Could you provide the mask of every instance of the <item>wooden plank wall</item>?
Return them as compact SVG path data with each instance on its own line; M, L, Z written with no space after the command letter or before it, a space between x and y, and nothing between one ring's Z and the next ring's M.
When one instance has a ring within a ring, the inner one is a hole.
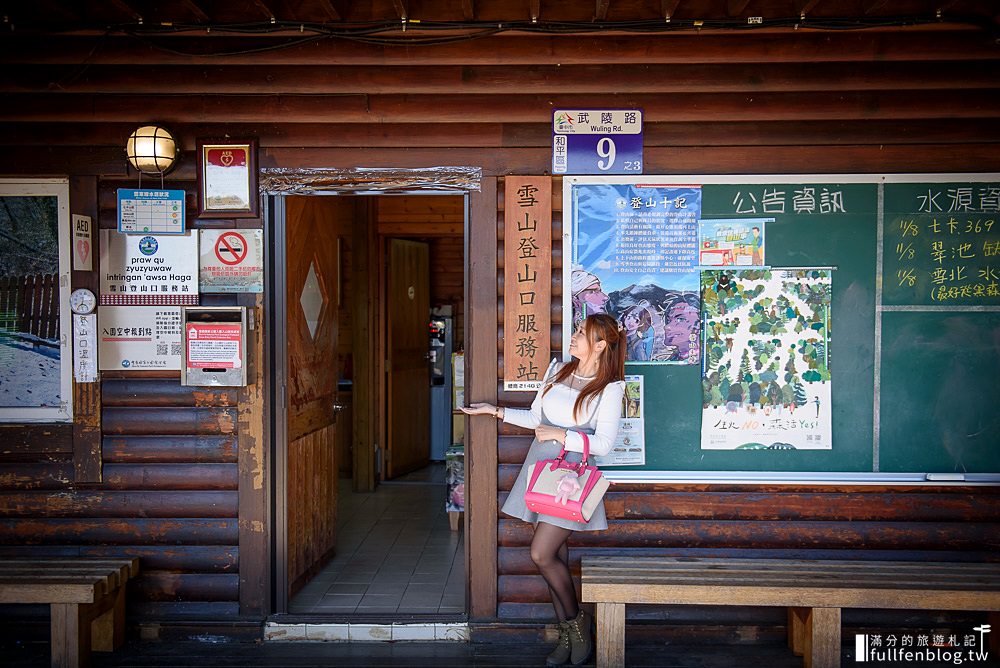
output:
M397 47L328 39L282 49L253 49L275 38L208 35L162 37L168 48L110 33L100 38L70 35L41 40L12 31L0 43L0 163L8 175L68 175L100 185L101 226L113 215L113 187L136 184L124 163L125 138L139 123L167 123L184 148L166 184L195 193L194 142L200 137L258 137L261 167L421 167L472 164L484 168L483 193L475 193L471 239L501 239L494 205L497 179L505 174L547 174L551 160L551 108L640 107L645 111L645 174L1000 171L1000 50L988 32L943 24L862 31L772 30L658 35L504 35L430 46ZM0 429L0 490L3 551L119 551L125 545L150 556L137 604L164 613L168 609L226 614L235 612L235 464L231 432L221 418L233 408L228 393L187 393L159 380L130 376L126 391L112 378L105 383L105 482L94 487L73 486L72 433L64 428ZM582 552L728 554L996 559L997 497L992 489L647 486L616 489L609 500L612 530L575 543L574 564ZM494 502L503 499L529 441L522 434L501 433L498 465L485 474L474 461L493 461L493 436L477 425L470 446L471 472L486 483L470 489L474 619L548 616L540 580L531 574L527 528L497 517ZM480 271L484 261L497 268L493 243L473 243L465 260L474 276L497 275L497 291L469 285L469 313L494 310L498 294L500 272ZM689 611L684 618L706 628L717 621L737 630L741 620L751 629L784 622L768 612ZM485 387L497 387L500 347L496 357L469 358L476 399L491 400ZM559 248L553 248L554 299L559 299ZM553 303L553 348L558 349L559 304ZM560 240L559 215L554 216L554 240ZM124 415L143 414L143 421L124 421ZM477 339L481 351L495 344Z
M5 456L0 497L0 556L66 555L139 557L144 568L129 590L131 612L144 618L186 614L207 618L237 615L238 568L236 392L232 390L212 391L180 387L176 379L134 378L108 378L103 381L103 483L90 486L73 486L72 460L61 452L15 463Z
M240 481L262 476L259 469L239 470L241 437L246 451L260 447L250 436L263 430L258 394L252 406L241 402L238 388L181 388L177 372L103 372L99 390L99 458L94 483L74 483L73 428L69 425L23 429L7 426L0 428L0 437L5 443L0 461L0 556L59 556L66 555L140 557L141 573L129 587L129 623L168 619L236 619L240 614L240 578L258 578L254 585L260 588L259 566L246 559L241 573L240 545L248 529L239 527ZM135 187L135 182L106 179L94 183L98 228L116 229L116 188ZM187 190L188 227L258 226L260 221L196 221L194 181L176 181L168 186ZM202 304L231 305L241 299L233 295L202 295ZM240 409L255 420L238 431ZM245 612L262 610L261 601L244 602ZM245 519L251 519L251 493L245 493ZM76 388L93 392L90 385Z

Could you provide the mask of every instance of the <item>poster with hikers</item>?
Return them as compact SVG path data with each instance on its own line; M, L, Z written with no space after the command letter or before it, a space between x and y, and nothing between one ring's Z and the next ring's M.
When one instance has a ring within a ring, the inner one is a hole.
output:
M830 270L791 270L769 269L741 270L721 269L701 272L703 335L703 383L702 449L831 449L831 378L829 358L832 284Z
M590 182L579 177L571 186L572 269L570 279L570 308L574 327L589 314L603 312L614 316L626 332L628 340L627 362L645 364L696 364L700 362L700 319L698 257L698 242L702 195L700 186L635 182L623 183Z

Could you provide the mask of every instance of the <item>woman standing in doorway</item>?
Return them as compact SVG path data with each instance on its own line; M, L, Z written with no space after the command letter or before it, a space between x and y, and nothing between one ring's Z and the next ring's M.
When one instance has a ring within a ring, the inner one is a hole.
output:
M564 448L567 452L566 461L581 461L584 444L581 433L589 434L591 455L604 455L611 451L619 429L624 392L625 332L613 317L603 313L587 316L572 335L568 352L574 359L564 364L553 360L529 409L500 408L486 403L475 403L461 410L471 415L489 415L508 423L535 430L535 438L509 495L501 510L506 514L535 524L530 556L547 584L559 624L559 644L547 659L547 665L554 666L569 662L575 665L585 663L592 651L591 616L580 608L569 567L567 540L574 531L594 531L607 529L603 500L586 524L531 512L524 501L529 466L539 460L555 458Z

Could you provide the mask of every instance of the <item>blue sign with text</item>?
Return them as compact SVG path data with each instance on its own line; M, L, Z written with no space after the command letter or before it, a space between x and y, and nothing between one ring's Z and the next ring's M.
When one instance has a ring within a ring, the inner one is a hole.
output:
M643 173L642 111L637 109L590 109L560 110L553 111L553 151L552 174L628 174L638 175Z

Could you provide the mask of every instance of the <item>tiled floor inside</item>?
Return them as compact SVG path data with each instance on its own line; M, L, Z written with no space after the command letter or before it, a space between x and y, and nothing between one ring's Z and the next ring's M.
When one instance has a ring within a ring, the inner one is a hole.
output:
M378 486L374 493L352 493L350 480L341 479L338 503L338 550L333 560L293 598L288 611L295 614L436 614L461 615L465 610L464 536L462 529L451 531L445 505L444 463L432 463L429 467Z

